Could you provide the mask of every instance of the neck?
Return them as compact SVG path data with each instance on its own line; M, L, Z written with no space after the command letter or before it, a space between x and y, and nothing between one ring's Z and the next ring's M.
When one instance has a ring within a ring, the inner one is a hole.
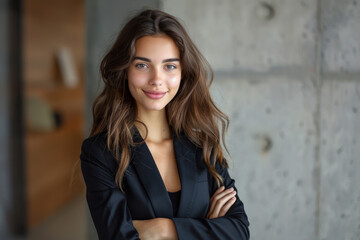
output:
M135 122L135 125L138 129L142 137L144 138L146 137L145 141L148 142L156 142L158 143L171 138L171 132L170 127L168 123L165 110L160 110L162 111L148 111L144 112L138 111L137 120L145 124L147 128L147 133L145 126L139 122Z

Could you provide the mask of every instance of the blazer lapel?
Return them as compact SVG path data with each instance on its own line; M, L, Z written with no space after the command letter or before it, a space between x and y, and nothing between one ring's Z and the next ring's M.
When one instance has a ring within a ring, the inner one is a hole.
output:
M149 149L136 128L133 138L136 145L131 150L131 164L135 168L153 207L156 217L164 217L168 218L175 217L173 214L172 204L165 186L159 171ZM179 173L181 184L181 194L178 211L177 212L177 217L186 217L190 216L192 205L193 207L194 196L195 192L194 192L198 175L196 161L200 154L195 145L190 142L185 136L178 136L173 132L173 141L175 156Z
M173 213L171 201L169 197L165 186L152 155L145 142L142 138L139 132L136 129L134 136L134 141L136 144L131 150L131 163L135 168L147 194L150 200L152 206L155 213L156 217L167 217L165 218L173 217Z
M181 184L181 194L179 206L177 213L177 217L187 217L191 214L191 209L193 205L196 181L197 177L197 168L196 164L197 156L198 152L196 146L189 141L185 136L178 137L174 132L173 136L174 148Z

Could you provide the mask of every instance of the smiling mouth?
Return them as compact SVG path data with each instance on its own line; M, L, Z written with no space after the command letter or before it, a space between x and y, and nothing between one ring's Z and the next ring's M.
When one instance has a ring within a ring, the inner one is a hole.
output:
M143 90L143 91L147 97L151 98L152 99L160 99L165 96L166 92L149 91L147 91Z

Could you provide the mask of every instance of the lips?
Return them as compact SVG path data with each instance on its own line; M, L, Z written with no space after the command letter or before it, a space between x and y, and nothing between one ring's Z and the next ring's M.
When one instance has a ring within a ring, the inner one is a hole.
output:
M152 99L160 99L165 96L166 92L158 91L147 91L143 90L143 91L145 94L147 96Z

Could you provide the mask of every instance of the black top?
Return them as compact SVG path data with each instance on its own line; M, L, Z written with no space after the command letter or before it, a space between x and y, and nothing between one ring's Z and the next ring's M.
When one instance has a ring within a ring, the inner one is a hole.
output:
M168 194L172 203L173 213L174 216L176 216L179 204L181 192L181 190L180 190L176 192L168 192Z

